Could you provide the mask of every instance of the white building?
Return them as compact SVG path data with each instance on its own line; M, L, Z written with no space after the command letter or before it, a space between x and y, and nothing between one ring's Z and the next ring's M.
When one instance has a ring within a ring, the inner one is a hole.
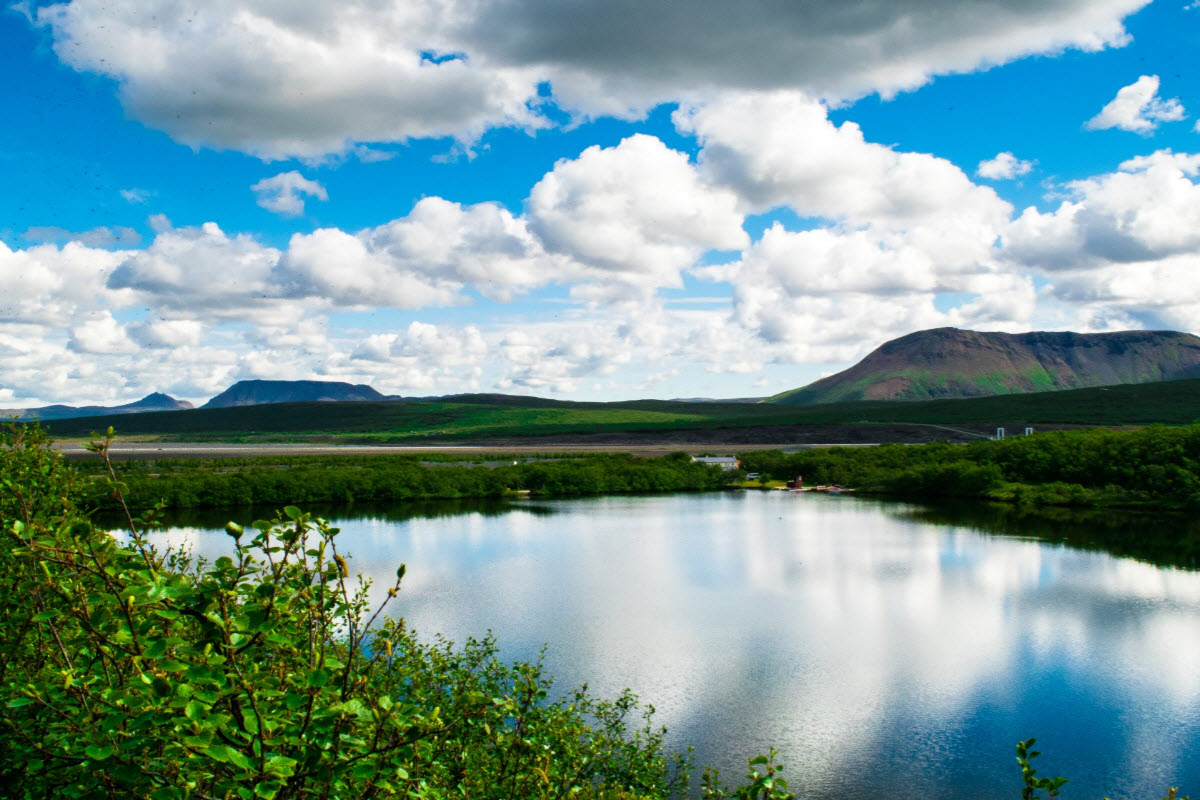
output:
M733 457L708 457L692 456L693 462L719 466L724 471L729 471L738 469L740 465L740 461Z

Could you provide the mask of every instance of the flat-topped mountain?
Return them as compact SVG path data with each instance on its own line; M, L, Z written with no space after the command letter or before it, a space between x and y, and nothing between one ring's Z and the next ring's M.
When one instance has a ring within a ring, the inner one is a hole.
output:
M135 402L117 406L88 406L76 407L58 404L32 409L22 409L0 410L0 417L16 416L22 420L51 420L108 415L140 413L154 411L180 410L194 408L190 402L178 400L163 393L155 392Z
M1200 337L1175 331L1130 331L1094 334L1064 332L996 333L940 328L916 332L887 342L848 369L805 386L769 398L767 402L792 405L803 405L868 400L910 401L988 396L1173 380L1200 377Z
M271 403L324 401L329 402L364 401L380 401L390 399L368 385L306 380L292 381L244 380L236 383L204 404L201 408L218 408L267 404Z

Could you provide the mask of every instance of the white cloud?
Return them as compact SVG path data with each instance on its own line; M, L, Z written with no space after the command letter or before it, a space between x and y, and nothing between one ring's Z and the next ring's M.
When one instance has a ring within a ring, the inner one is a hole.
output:
M1094 117L1084 123L1088 130L1100 130L1116 128L1149 136L1156 130L1161 122L1179 121L1185 118L1185 110L1177 98L1162 99L1157 96L1160 83L1158 75L1143 75L1135 82L1120 89L1115 97Z
M861 6L851 15L840 0L734 6L720 0L666 3L534 0L415 0L403 3L351 0L334 5L245 0L182 7L171 0L73 0L39 8L37 22L50 30L58 57L74 68L114 78L129 114L189 145L236 149L272 159L344 153L356 143L404 141L409 138L451 136L469 142L496 126L538 127L550 124L537 113L539 84L549 81L559 102L584 114L636 114L661 102L684 99L714 90L796 88L833 100L915 88L938 74L968 72L1034 54L1123 45L1129 38L1121 21L1148 0L989 0L968 4L947 0L910 0Z
M589 267L589 276L601 284L643 288L681 285L680 271L692 265L707 249L737 249L749 243L742 224L739 198L730 190L709 185L683 153L671 150L655 137L638 134L611 148L589 147L577 159L560 161L531 191L528 203L530 226L548 249Z
M73 317L76 308L103 299L112 304L120 304L123 296L106 291L106 279L130 253L94 248L71 242L61 247L48 244L13 251L0 241L0 322L54 324Z
M137 352L138 347L130 338L124 327L114 319L109 311L104 311L73 327L70 333L70 347L79 352L91 354L116 354Z
M405 391L464 391L478 389L478 379L491 351L481 330L473 325L457 328L435 325L414 321L401 333L373 334L360 341L351 354L352 360L374 362L378 374L385 377L388 386Z
M707 103L683 107L675 114L676 125L700 138L700 171L711 183L733 188L753 210L764 211L783 206L822 224L805 231L789 231L777 223L730 265L693 270L699 276L732 283L735 315L740 324L778 346L785 359L842 361L859 354L864 341L877 342L920 328L951 324L981 327L1018 326L1028 320L1036 299L1029 278L1008 272L997 260L995 246L1013 211L991 188L976 185L953 163L927 154L904 152L866 141L855 124L832 125L822 103L797 92L727 94ZM934 301L941 292L970 296L949 312L938 311Z
M395 270L391 261L384 254L373 251L363 239L336 229L319 229L310 234L296 234L291 240L282 266L290 283L289 291L294 297L317 296L338 304L357 306L388 306L400 309L417 309L433 305L451 305L462 301L458 293L461 285L453 282L429 280L409 272Z
M991 159L982 161L977 165L976 174L980 177L993 180L1007 180L1026 175L1030 173L1033 167L1033 162L1018 159L1010 152L1001 152Z
M1023 212L1006 235L1004 253L1022 264L1047 270L1078 270L1114 264L1137 264L1200 252L1200 187L1195 180L1200 169L1200 154L1178 154L1163 150L1124 162L1116 172L1066 184L1070 198L1047 214L1030 207Z
M166 309L200 308L232 318L249 314L259 321L287 303L300 300L324 306L385 307L411 310L468 303L468 288L492 299L508 300L521 291L579 275L582 269L565 256L547 254L524 221L493 202L465 206L434 197L421 200L406 217L352 234L332 227L293 236L285 250L267 247L248 234L227 234L211 221L198 227L174 228L164 218L155 222L159 233L147 248L118 254L118 266L105 276L108 289L136 292L143 302Z
M1067 184L1070 197L1052 211L1043 213L1033 208L1025 210L1006 233L1002 255L1019 268L1043 271L1053 280L1052 292L1055 299L1083 309L1095 319L1121 318L1152 327L1200 329L1200 154L1178 154L1162 149L1150 155L1128 160L1115 172Z
M278 294L272 285L272 273L280 257L279 250L262 245L247 234L227 235L215 223L209 222L197 228L166 229L159 232L149 247L139 251L130 252L108 279L108 286L113 289L129 289L153 297L156 303L166 307L223 309L233 315L252 302Z
M919 329L951 325L980 329L1017 329L1027 323L1036 299L1030 279L1001 271L988 263L971 270L947 269L918 234L880 239L868 231L839 232L827 229L793 232L776 225L744 253L742 260L728 269L727 277L734 286L734 312L739 323L779 347L779 358L798 362L841 362L862 356L864 347ZM938 311L934 301L940 291L971 295L975 298L947 312Z
M725 94L706 103L682 107L674 114L675 125L685 132L695 134L702 146L699 157L701 173L714 184L731 187L758 212L786 204L802 217L818 217L853 225L902 226L951 214L971 223L967 227L973 232L981 224L996 225L1005 219L1010 209L990 188L977 186L953 163L929 154L897 152L888 147L865 141L860 128L851 121L838 126L830 122L824 105L806 94L787 92Z
M272 212L286 216L300 216L305 212L305 197L314 197L323 201L328 200L328 192L319 182L305 178L297 171L293 170L260 180L250 188L256 193L256 201L259 206Z
M367 0L329 5L247 0L184 7L171 0L135 0L115 5L99 0L75 0L38 9L37 20L51 30L58 57L76 69L96 72L119 81L121 101L135 117L189 145L237 149L267 158L310 157L343 152L350 142L402 141L408 138L451 135L473 138L489 126L537 124L525 102L536 95L537 80L525 70L489 65L484 58L456 59L435 63L422 57L423 51L456 49L442 28L457 12L449 2L383 3Z
M488 298L510 300L514 293L569 277L578 270L567 258L546 253L541 243L531 232L525 219L514 215L495 202L466 206L436 197L427 197L418 202L408 216L359 233L358 237L370 251L387 261L390 272L408 272L460 285L469 285Z
M189 319L162 319L141 324L132 328L129 334L140 344L147 347L182 347L199 345L204 337L205 327L201 322Z

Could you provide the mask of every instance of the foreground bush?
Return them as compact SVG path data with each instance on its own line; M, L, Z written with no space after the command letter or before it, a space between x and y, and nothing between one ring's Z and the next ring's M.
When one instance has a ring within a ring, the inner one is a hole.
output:
M237 552L207 565L151 548L144 534L152 523L130 517L131 541L123 545L96 528L70 502L75 480L36 428L9 427L0 459L4 540L0 547L0 747L0 796L7 798L332 798L658 798L679 795L687 786L687 757L665 752L663 734L629 692L611 702L592 699L583 688L555 701L538 664L503 664L492 641L469 641L461 650L445 642L421 643L396 619L367 607L365 583L351 579L333 527L293 507L249 530L230 524ZM740 797L787 798L773 761L755 766L759 786L733 790ZM729 792L710 776L706 797L725 798ZM401 564L388 600L399 596L405 569Z

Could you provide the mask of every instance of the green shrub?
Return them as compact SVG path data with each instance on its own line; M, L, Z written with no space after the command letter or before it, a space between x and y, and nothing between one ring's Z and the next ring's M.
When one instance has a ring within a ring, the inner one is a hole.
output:
M290 505L278 519L226 527L236 551L209 564L152 548L144 535L154 522L130 517L131 541L121 545L76 510L67 492L77 481L38 430L9 427L2 456L4 535L0 547L0 741L0 796L7 798L221 798L568 798L625 799L679 796L687 787L688 757L664 749L663 734L629 691L612 701L595 700L584 688L552 700L552 685L537 663L504 664L491 640L425 644L408 631L403 621L367 607L367 585L351 578L333 526ZM123 507L122 487L111 474L105 485ZM400 565L388 599L399 596L406 567ZM109 438L96 446L106 465ZM785 798L782 789L753 797Z

